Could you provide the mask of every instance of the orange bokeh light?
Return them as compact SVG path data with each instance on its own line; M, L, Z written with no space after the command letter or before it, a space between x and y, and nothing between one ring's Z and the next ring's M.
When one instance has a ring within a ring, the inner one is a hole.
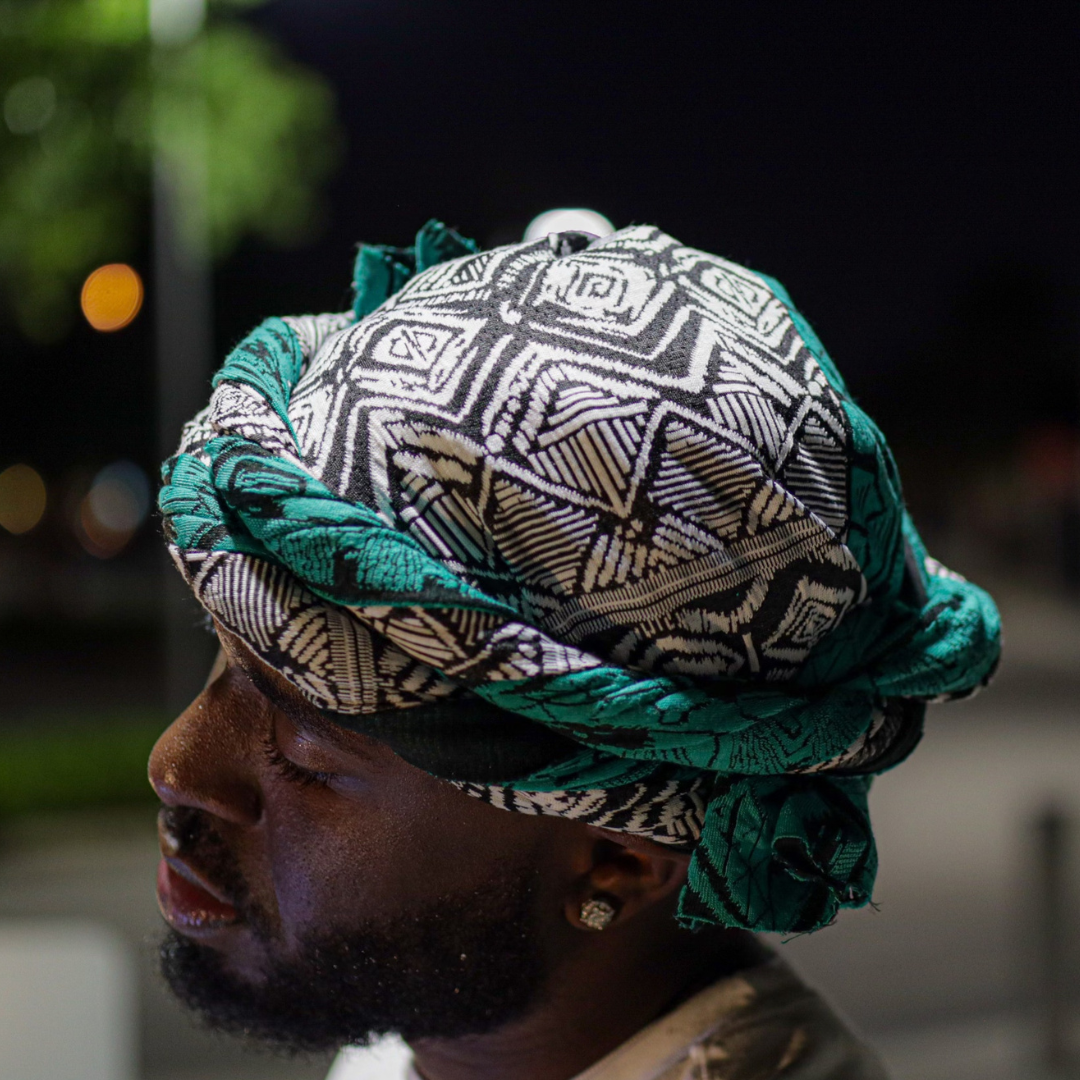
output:
M83 285L81 296L81 308L87 320L94 329L104 332L118 331L130 324L138 314L143 303L144 291L142 280L136 271L126 264L108 264L92 272Z
M0 471L0 528L16 535L30 531L39 523L46 509L47 495L45 483L37 471L25 464L17 464Z

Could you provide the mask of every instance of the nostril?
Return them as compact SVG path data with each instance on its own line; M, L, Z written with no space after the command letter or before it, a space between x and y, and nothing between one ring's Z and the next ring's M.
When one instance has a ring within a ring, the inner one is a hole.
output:
M158 815L158 833L163 852L168 855L175 855L203 840L211 831L205 813L196 808L185 806L170 806L161 808Z

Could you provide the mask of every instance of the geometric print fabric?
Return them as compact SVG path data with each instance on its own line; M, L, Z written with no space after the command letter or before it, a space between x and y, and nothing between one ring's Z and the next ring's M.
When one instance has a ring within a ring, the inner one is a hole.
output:
M839 395L832 364L775 282L641 226L599 240L574 233L453 259L420 272L380 305L358 296L357 312L269 320L230 355L208 407L187 426L161 497L174 558L203 605L320 708L343 717L416 715L469 694L570 736L581 752L510 787L457 780L466 793L516 812L559 814L694 851L679 919L762 929L810 929L869 899L876 862L865 802L868 775L900 760L917 741L924 701L983 683L997 653L998 616L986 594L932 565L905 518L887 448L868 419Z
M510 605L556 640L634 671L678 675L785 680L865 592L861 571L845 547L850 434L843 408L781 302L759 277L722 259L683 247L654 228L632 228L596 242L580 237L546 240L466 257L421 273L374 313L323 342L292 394L288 410L308 469L344 499L372 507L462 577Z
M570 234L467 257L422 273L360 323L347 314L286 319L307 361L288 402L289 433L257 393L240 382L221 382L208 409L189 426L180 452L196 452L213 436L234 432L288 458L300 447L300 463L346 500L366 503L465 578L582 653L553 659L563 671L588 667L590 655L634 670L710 678L745 675L782 681L863 593L866 585L844 546L850 431L835 393L791 322L786 307L756 275L724 260L684 247L653 228L635 228L600 241ZM484 629L482 617L463 613L367 611L362 622L323 602L275 564L226 551L177 559L200 601L320 707L348 715L407 708L460 694L460 685L440 675L448 659L431 643ZM704 781L670 779L608 791L526 793L463 783L470 794L526 812L558 813L684 845L701 833ZM379 616L404 623L408 648L396 648Z
M210 406L188 429L180 451L191 452L223 431L242 435L287 458L300 449L299 463L348 502L364 503L454 571L569 648L547 656L547 669L578 670L600 660L649 674L784 681L865 594L865 581L846 545L849 426L840 402L781 302L757 275L719 258L684 247L654 228L638 227L598 240L571 234L470 256L427 270L359 323L344 315L286 319L308 359L288 403L289 432L257 393L238 382L219 383ZM471 655L469 640L489 629L476 614L366 610L364 623L407 642L403 651L363 629L322 615L316 596L297 588L269 590L258 644L319 706L349 715L401 708L453 692L421 660L446 670L447 654ZM251 560L218 552L202 570L196 593L226 596ZM276 576L265 566L253 571L256 580Z

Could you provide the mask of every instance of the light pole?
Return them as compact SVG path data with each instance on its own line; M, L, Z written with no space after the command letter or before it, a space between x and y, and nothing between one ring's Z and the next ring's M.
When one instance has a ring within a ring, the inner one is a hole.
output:
M1070 983L1071 925L1068 889L1072 822L1059 806L1050 803L1036 820L1038 867L1035 893L1039 901L1038 948L1042 1029L1042 1051L1043 1065L1051 1077L1075 1077L1080 1075L1080 1067L1070 1039L1071 1004Z
M183 423L205 403L213 354L211 273L208 210L208 137L205 99L202 94L178 95L171 85L171 70L182 50L197 49L205 18L205 0L148 0L153 84L153 258L158 450L162 459L175 451ZM204 678L213 640L202 630L200 610L175 568L164 567L163 596L165 699L171 714L183 709L196 694Z

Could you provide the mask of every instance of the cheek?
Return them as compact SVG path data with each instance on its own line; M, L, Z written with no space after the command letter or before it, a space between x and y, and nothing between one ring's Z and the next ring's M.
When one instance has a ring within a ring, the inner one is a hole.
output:
M265 823L270 871L282 936L293 943L312 933L386 919L436 904L444 896L466 894L480 888L504 867L521 861L536 850L534 833L537 822L488 807L428 777L419 782L412 773L404 777L392 776L372 785L363 796L344 798L322 788L279 784L265 800Z
M281 931L286 940L295 940L320 929L357 922L378 915L387 905L387 891L394 892L391 877L393 867L379 838L386 828L377 800L345 800L322 788L280 784L265 805L264 825L269 869Z
M419 807L414 793L403 792L393 782L372 784L367 792L347 798L320 787L279 783L266 801L264 822L271 878L281 931L286 939L296 940L313 932L391 917L455 886L461 870L448 845L438 840L439 826Z

